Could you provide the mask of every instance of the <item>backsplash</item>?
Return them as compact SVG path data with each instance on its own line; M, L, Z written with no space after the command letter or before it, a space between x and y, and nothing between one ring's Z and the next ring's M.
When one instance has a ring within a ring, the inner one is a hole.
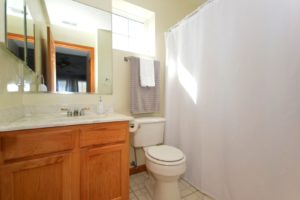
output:
M21 62L6 49L5 45L1 43L0 46L1 74L0 72L0 123L8 123L24 116L23 108L22 103L22 81L23 63ZM8 90L15 91L10 93Z
M18 107L5 108L0 110L0 124L5 124L16 120L23 117L24 115L24 111L23 106L16 106Z
M83 108L88 108L88 110L84 113L88 114L92 114L96 113L97 109L95 108L97 108L96 104L92 105L93 104L87 105L89 104L76 104L70 105L62 104L58 104L56 105L37 105L24 106L24 116L43 115L50 114L48 115L59 114L66 114L66 111L62 111L61 109L64 108L72 110L76 110L75 109L79 110Z
M6 49L4 44L0 44L0 57L1 63L0 84L0 94L7 93L8 93L8 89L9 90L16 92L21 92L22 90L21 86L23 73L23 63L20 61Z

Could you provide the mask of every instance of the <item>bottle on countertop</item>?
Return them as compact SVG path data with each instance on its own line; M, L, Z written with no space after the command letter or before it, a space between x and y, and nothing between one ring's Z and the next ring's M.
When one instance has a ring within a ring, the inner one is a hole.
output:
M97 113L100 114L104 114L105 113L104 104L102 100L102 98L100 95L99 101L97 107Z

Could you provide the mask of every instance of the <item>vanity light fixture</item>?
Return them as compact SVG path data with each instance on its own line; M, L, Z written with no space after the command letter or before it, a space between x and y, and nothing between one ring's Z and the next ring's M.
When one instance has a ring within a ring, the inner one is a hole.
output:
M68 25L73 26L77 26L77 23L68 21L62 21L62 23Z

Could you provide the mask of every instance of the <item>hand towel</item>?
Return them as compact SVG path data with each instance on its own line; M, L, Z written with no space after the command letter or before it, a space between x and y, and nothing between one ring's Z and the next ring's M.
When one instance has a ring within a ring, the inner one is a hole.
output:
M140 83L142 87L155 87L155 78L154 61L149 59L142 59L141 57L140 62Z

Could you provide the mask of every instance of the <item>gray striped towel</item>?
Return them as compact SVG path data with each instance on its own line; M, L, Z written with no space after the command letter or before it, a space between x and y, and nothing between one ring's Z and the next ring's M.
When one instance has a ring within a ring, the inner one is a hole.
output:
M131 97L131 113L134 114L151 113L155 112L159 112L160 108L160 62L158 61L154 61L155 75L155 87L141 87L140 82L140 72L139 74L140 66L140 59L136 57L130 57L129 59L131 67L131 79L130 83Z

